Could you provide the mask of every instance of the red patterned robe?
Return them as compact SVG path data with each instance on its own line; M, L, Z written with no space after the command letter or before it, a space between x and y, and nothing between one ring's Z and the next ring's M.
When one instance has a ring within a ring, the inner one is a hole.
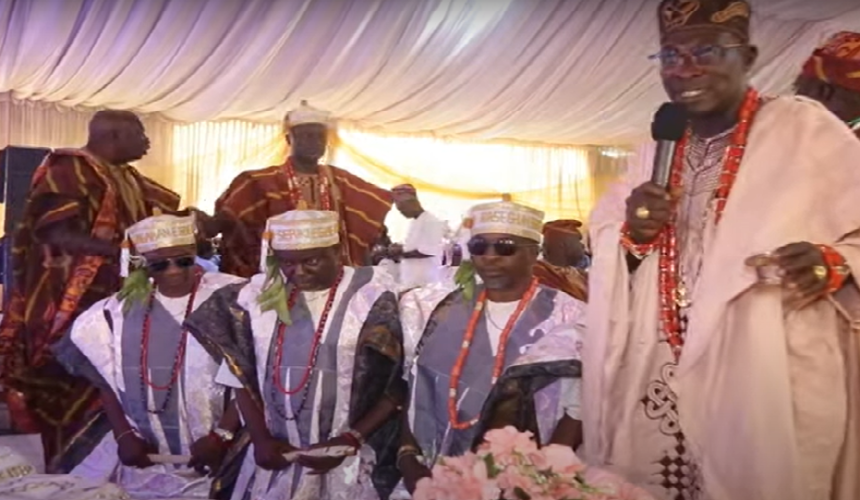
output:
M294 175L288 159L287 164L243 172L237 176L216 202L216 214L233 222L223 232L221 248L223 272L245 277L249 277L259 272L261 239L268 218L297 208L301 200L310 209L329 209L339 213L341 222L341 239L344 248L343 261L345 265L362 266L369 251L381 233L384 221L392 205L391 193L337 167L321 165L319 176ZM304 181L311 186L300 186Z

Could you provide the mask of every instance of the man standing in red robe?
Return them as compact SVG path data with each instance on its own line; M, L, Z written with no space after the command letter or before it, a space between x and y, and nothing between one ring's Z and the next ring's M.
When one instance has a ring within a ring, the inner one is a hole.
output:
M296 209L301 205L308 209L336 211L341 217L342 260L345 265L358 266L363 264L371 248L381 233L384 220L392 205L391 193L339 168L319 163L325 154L333 124L329 113L313 108L303 101L300 107L287 115L285 122L286 138L291 147L291 153L284 164L240 173L218 199L215 206L215 222L206 232L213 233L222 232L222 271L244 277L250 277L260 271L260 243L267 219L272 216Z
M84 379L70 376L55 360L49 347L64 335L76 317L94 303L119 290L120 244L128 227L158 211L171 212L177 210L180 200L178 195L143 175L128 164L143 157L149 148L149 141L139 117L128 111L104 110L96 113L89 124L89 140L84 148L58 149L48 155L34 173L23 219L14 236L11 297L0 326L0 379L7 390L7 399L14 428L20 432L40 433L43 439L46 462L50 470L63 469L66 465L51 462L68 452L66 448L76 435L96 424L99 413L99 392Z

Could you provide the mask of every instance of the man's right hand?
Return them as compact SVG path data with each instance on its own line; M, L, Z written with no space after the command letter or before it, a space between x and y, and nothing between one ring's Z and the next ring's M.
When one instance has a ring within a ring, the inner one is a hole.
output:
M647 182L634 189L626 201L626 220L630 235L634 242L638 244L650 243L655 239L669 220L672 214L672 197L667 190L651 182Z
M401 458L398 465L403 478L404 484L410 494L413 494L420 479L427 477L432 477L431 470L419 461L415 455L408 455Z
M120 437L118 441L118 455L121 463L126 466L140 468L146 468L152 466L153 464L147 455L155 451L143 438L132 432L128 432Z
M282 470L287 468L291 465L284 457L284 455L296 450L289 442L271 437L260 443L254 443L254 456L256 464L265 470Z

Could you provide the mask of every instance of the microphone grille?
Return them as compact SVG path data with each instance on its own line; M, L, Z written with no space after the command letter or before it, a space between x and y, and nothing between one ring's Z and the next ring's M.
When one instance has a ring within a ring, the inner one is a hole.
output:
M660 107L655 114L651 126L651 132L653 140L658 141L664 140L677 142L681 140L684 134L687 123L687 114L684 107L675 103L667 102Z

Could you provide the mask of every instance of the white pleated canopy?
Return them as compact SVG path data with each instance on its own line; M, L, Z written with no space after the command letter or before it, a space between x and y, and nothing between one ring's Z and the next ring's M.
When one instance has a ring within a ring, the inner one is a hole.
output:
M182 122L236 118L276 123L303 99L334 112L346 122L388 133L431 133L481 139L514 139L564 144L617 144L641 141L655 108L665 99L654 64L646 57L657 50L656 0L0 0L0 92L12 92L14 97L75 106L122 108L157 113ZM860 0L754 0L753 40L762 50L754 81L763 91L780 92L788 90L803 61L824 37L840 29L860 30Z

